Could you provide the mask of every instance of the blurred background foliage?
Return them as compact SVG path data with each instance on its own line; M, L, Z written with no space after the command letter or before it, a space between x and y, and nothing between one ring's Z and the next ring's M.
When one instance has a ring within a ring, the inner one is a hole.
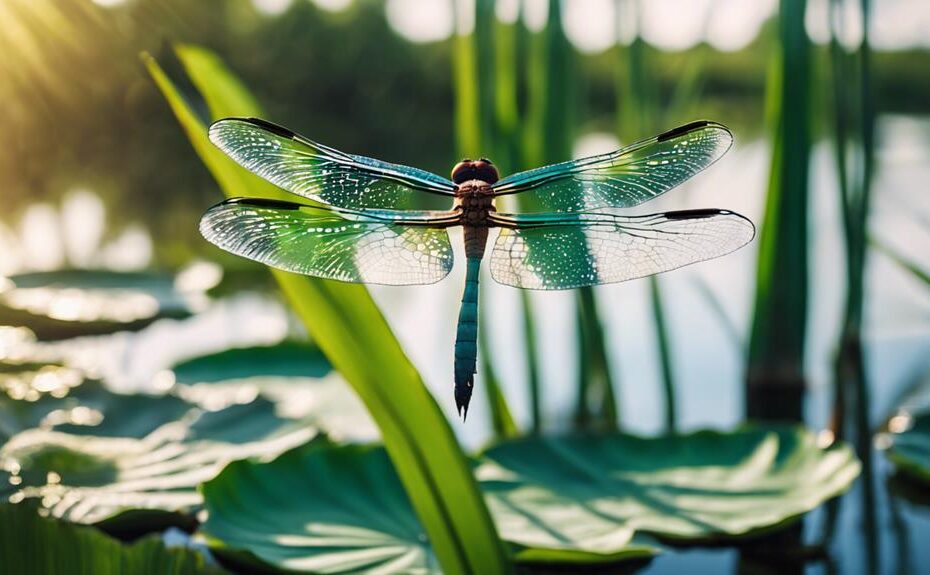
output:
M138 0L94 3L89 0L7 0L0 5L5 30L0 31L0 99L4 104L0 125L6 144L0 158L0 188L5 205L0 220L14 225L30 202L56 200L74 187L86 187L99 194L119 222L140 222L159 240L154 243L155 262L168 267L182 263L205 246L196 239L196 223L203 206L216 198L212 180L188 150L135 56L142 49L158 54L167 42L195 42L217 52L255 91L269 118L338 148L445 173L455 158L452 47L448 23L437 22L425 33L447 37L429 43L413 43L395 32L389 21L390 10L416 10L416 3L389 2L388 11L380 0L347 2L335 12L306 1L255 3L243 0ZM700 106L663 116L661 129L696 117L722 118L743 139L763 132L763 98L770 51L776 33L775 20L769 19L747 45L727 53L702 43L672 53L643 43L656 109L667 109L681 81L695 65L700 65ZM614 131L617 85L631 72L618 64L615 48L574 58L573 132ZM916 47L876 53L874 60L876 100L886 113L930 114L930 68L926 52ZM812 129L817 136L827 133L830 116L815 102ZM529 105L522 75L515 105L524 111ZM827 45L815 45L814 61L828 58ZM493 73L493 61L476 61L478 71ZM630 138L647 135L623 130ZM285 7L281 15L268 12Z

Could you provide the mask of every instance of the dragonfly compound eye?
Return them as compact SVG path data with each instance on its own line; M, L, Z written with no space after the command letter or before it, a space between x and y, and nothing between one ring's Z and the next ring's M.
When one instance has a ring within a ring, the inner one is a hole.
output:
M471 160L465 159L454 166L451 176L454 183L459 184L469 180L474 179L475 173L473 163Z
M483 181L489 184L493 184L499 180L499 175L497 169L490 160L483 158L473 163L476 173L475 178Z

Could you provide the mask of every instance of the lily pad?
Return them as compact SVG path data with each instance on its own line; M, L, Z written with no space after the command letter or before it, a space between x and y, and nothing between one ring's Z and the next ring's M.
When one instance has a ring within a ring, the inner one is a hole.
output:
M888 435L890 444L886 452L887 457L897 466L898 470L912 479L920 481L925 484L930 484L930 409L925 409L920 411L899 413L891 420L896 422L895 427Z
M284 341L274 345L232 349L191 359L180 363L171 368L178 384L191 384L217 382L257 377L323 377L332 371L328 361L319 349L304 342L292 341Z
M128 273L94 270L67 270L51 272L37 272L12 276L0 281L0 324L28 326L40 340L57 340L80 336L106 334L124 330L131 331L140 329L161 318L183 318L190 315L189 295L176 290L173 276L149 273Z
M503 538L517 546L517 560L533 562L609 562L629 555L630 534L647 534L680 542L702 542L740 537L783 526L847 489L861 469L851 449L841 443L824 449L817 446L814 435L802 428L748 428L731 432L703 431L692 434L645 438L625 434L581 435L524 438L501 443L485 452L476 473Z
M124 529L136 529L134 522L119 515L124 513L143 514L148 522L154 518L162 523L190 525L190 513L200 506L201 496L195 489L201 482L211 479L228 463L238 458L251 457L268 459L309 440L318 432L308 423L285 419L275 414L275 403L260 397L250 403L212 412L189 408L180 420L164 424L142 438L128 437L118 429L128 423L133 431L130 409L107 430L111 436L81 435L46 429L31 429L15 435L0 450L0 467L9 474L6 487L0 486L0 495L15 503L35 498L54 516L82 523L106 523ZM135 405L131 409L142 411L143 407Z
M268 465L246 460L234 462L202 487L208 519L202 527L216 554L227 562L248 566L257 563L291 571L332 574L353 573L415 573L425 575L441 573L423 530L384 449L380 447L353 445L337 447L324 441L315 441L283 454Z
M68 433L120 437L142 437L164 424L176 420L189 411L193 407L180 398L169 395L124 395L109 391L99 381L86 379L81 370L58 364L14 364L2 363L0 367L0 443L17 432L32 428L55 429Z
M147 537L130 545L126 545L92 528L73 525L38 516L35 510L24 506L0 505L0 555L3 559L3 572L12 575L40 574L71 575L162 575L169 573L176 575L219 575L224 572L217 567L208 566L203 555L193 550L184 548L166 548L160 537Z
M601 567L622 561L647 558L662 551L660 540L700 543L738 538L783 526L847 488L860 471L852 451L842 444L820 449L811 433L801 428L745 428L729 433L709 431L649 439L623 434L525 438L498 444L483 454L475 469L502 539L512 544L515 559L524 566ZM420 527L383 448L377 447L315 445L295 449L268 463L237 461L202 488L209 517L202 529L219 554L235 561L255 561L282 570L335 574L401 570L432 574L437 568Z
M379 438L378 431L363 404L342 378L332 371L330 364L318 349L304 342L286 341L274 345L232 349L187 360L172 367L176 383L176 393L185 399L211 410L220 409L236 403L247 403L260 394L277 403L280 415L294 419L308 419L320 425L331 437L357 441L369 441Z

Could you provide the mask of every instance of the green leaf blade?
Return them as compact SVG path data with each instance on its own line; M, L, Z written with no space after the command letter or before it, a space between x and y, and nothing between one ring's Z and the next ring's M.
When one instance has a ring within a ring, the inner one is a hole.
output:
M509 573L509 562L453 432L364 286L341 284L271 270L286 297L332 363L358 393L378 425L388 451L446 573ZM146 65L180 121L194 147L229 197L281 197L285 195L234 164L208 142L205 123L192 112L168 77L151 57L145 56ZM177 53L196 86L203 90L214 120L230 116L261 116L254 102L242 95L243 88L219 62L199 47L181 46Z

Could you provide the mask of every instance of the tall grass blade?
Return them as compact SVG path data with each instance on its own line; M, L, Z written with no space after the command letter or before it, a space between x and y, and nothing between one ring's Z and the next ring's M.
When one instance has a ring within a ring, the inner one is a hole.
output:
M490 411L493 434L495 439L500 440L517 437L519 433L519 429L512 415L492 363L490 351L486 337L478 337L480 367L482 375L482 384L487 395ZM480 320L478 325L487 325L487 312L488 306L482 304L479 308Z
M502 174L509 174L525 167L520 165L520 148L519 131L520 115L518 101L518 86L519 38L518 33L519 12L515 23L508 23L495 19L494 24L494 103L494 160Z
M563 30L560 0L549 0L546 26L543 30L530 34L527 43L527 115L523 137L523 149L524 167L533 167L570 159L574 134L573 126L575 107L575 75L574 52ZM616 427L617 412L612 379L609 369L590 367L607 365L608 354L604 346L603 328L597 318L594 294L592 288L580 288L577 313L580 347L578 389L575 422L582 427L592 425L610 428ZM520 202L529 202L529 198L519 198ZM532 205L524 205L525 209L534 209ZM531 391L539 385L537 380Z
M453 432L364 286L343 284L276 271L272 271L292 307L336 369L357 392L379 426L386 447L445 573L509 573L511 568L485 504ZM235 165L207 140L206 122L195 113L154 59L145 55L144 61L196 150L227 196L280 196L284 194ZM212 119L237 115L261 115L261 110L245 88L212 53L196 47L180 46L176 52L190 78L206 100Z
M655 276L649 278L650 292L652 306L653 320L656 327L656 331L665 404L664 418L665 428L667 432L675 432L677 417L675 398L675 392L674 377L669 338L660 283Z
M495 156L498 148L496 121L497 105L493 82L496 75L495 67L487 63L496 61L495 49L496 43L487 30L493 30L495 20L493 3L488 0L475 0L475 30L468 34L460 28L456 33L453 59L455 102L456 147L460 157L476 158L489 155ZM499 438L510 437L517 433L516 425L494 370L485 337L479 336L480 363L483 383L491 414L492 426L495 436ZM486 306L479 306L480 312L484 317ZM482 319L479 325L489 325ZM458 5L459 15L463 8Z
M636 33L627 49L620 48L622 62L625 66L626 76L618 87L618 130L621 137L627 141L634 141L656 131L660 111L657 105L657 93L656 82L647 72L646 44L639 33L641 6L639 2L625 3L620 0L618 10L622 15L624 7L635 9L625 11L625 16L636 19ZM666 431L672 431L676 428L677 416L675 402L675 386L669 330L665 315L659 278L653 276L648 279L650 304L655 330L659 362L659 369L665 408L664 420ZM693 98L700 86L697 72L692 72L678 85L677 104L683 106Z
M700 278L695 278L694 284L698 292L704 300L711 312L716 315L727 337L730 341L732 346L742 353L746 348L745 342L736 324L725 309L723 304L718 296L707 283Z
M778 47L769 82L768 105L774 130L772 159L765 214L760 236L760 249L748 364L746 406L748 415L755 418L800 420L802 416L803 372L808 294L808 186L810 143L810 42L805 29L806 0L780 0Z
M578 320L581 354L579 366L579 384L575 418L575 426L582 429L616 429L619 418L618 407L613 390L610 368L607 358L603 327L600 321L594 291L590 289L578 290Z
M527 106L522 133L513 133L513 143L515 169L529 169L546 163L546 140L559 138L559 134L551 134L548 119L550 98L547 79L550 72L548 59L551 39L547 29L540 32L530 33L521 21L515 27L514 42L514 62L518 61L518 50L522 45L526 51L526 74ZM526 359L532 431L539 432L544 428L539 362L535 344L535 330L534 311L529 294L521 294L520 300L526 346ZM514 199L521 210L537 210L531 198L517 195ZM516 73L509 76L514 80L512 101L502 102L505 108L516 110ZM499 100L511 100L502 96ZM501 62L502 67L508 64Z
M901 254L885 244L873 238L870 242L871 247L879 251L909 273L912 277L930 288L930 272L923 269L920 265Z
M474 34L463 31L460 23L454 38L452 66L453 74L454 104L454 121L457 153L460 158L469 157L475 158L482 155L481 120L481 102L478 91L477 47Z

